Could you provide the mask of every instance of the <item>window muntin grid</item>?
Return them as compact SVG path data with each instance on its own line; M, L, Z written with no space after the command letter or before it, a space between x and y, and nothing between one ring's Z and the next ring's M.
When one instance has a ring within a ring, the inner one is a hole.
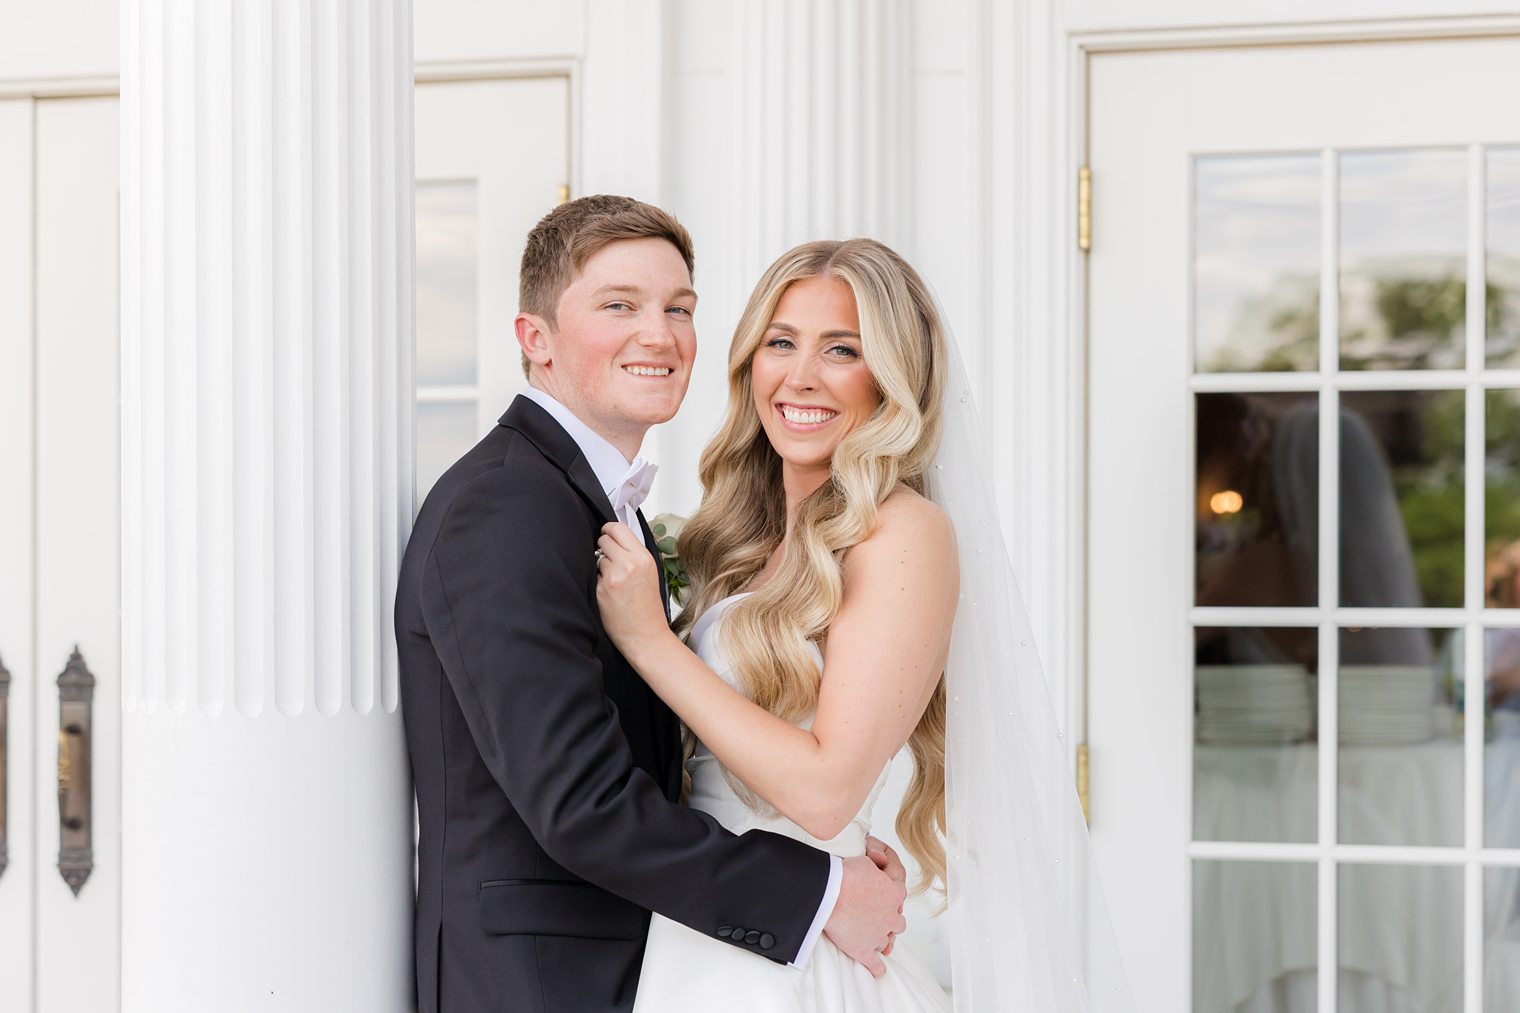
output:
M1497 631L1520 639L1520 612L1485 596L1485 568L1497 533L1484 506L1514 479L1510 441L1487 436L1496 407L1520 406L1520 358L1489 337L1486 325L1505 328L1511 318L1493 306L1520 305L1520 269L1512 285L1501 257L1520 257L1511 235L1520 237L1520 147L1476 147L1317 153L1320 207L1337 210L1320 216L1317 334L1342 335L1342 167L1349 161L1364 190L1369 166L1435 165L1448 192L1458 165L1460 228L1453 230L1449 205L1436 253L1427 259L1425 276L1390 303L1408 320L1411 305L1428 298L1441 310L1422 347L1373 362L1363 327L1361 356L1343 357L1342 342L1317 342L1317 368L1303 369L1282 356L1275 373L1246 364L1236 372L1218 372L1219 353L1198 340L1199 308L1208 305L1207 270L1193 269L1195 419L1211 417L1205 396L1300 395L1314 400L1319 418L1341 418L1342 405L1357 410L1402 390L1409 401L1442 406L1448 441L1436 464L1457 487L1445 489L1444 515L1451 520L1441 552L1448 570L1460 559L1459 578L1437 582L1436 606L1424 600L1429 574L1417 582L1423 593L1410 603L1342 601L1341 525L1318 525L1315 592L1290 604L1212 603L1201 593L1188 615L1196 631L1313 629L1315 737L1310 761L1317 814L1314 833L1273 840L1218 833L1194 833L1195 891L1199 864L1256 863L1316 868L1316 967L1337 968L1355 912L1356 870L1396 870L1381 877L1391 883L1441 883L1443 930L1460 936L1457 955L1459 1008L1478 1013L1498 971L1520 977L1520 901L1507 904L1497 891L1520 881L1520 830L1494 832L1494 823L1511 820L1509 803L1495 798L1495 772L1502 773L1492 714L1468 721L1463 702L1492 695L1485 683ZM1435 734L1451 750L1444 775L1446 825L1433 843L1370 843L1347 840L1340 834L1341 746L1326 730L1338 728L1342 703L1342 651L1351 630L1398 630L1431 641L1432 694L1444 694L1453 723ZM1342 427L1319 426L1316 486L1319 517L1340 517ZM1301 165L1301 153L1271 156L1199 156L1194 161L1195 182L1234 176L1219 167L1228 160L1244 166ZM1314 1008L1330 1011L1337 1000L1338 973L1318 979ZM1355 278L1369 292L1365 237L1359 234ZM1449 265L1455 231L1461 276L1454 282ZM1202 956L1195 945L1195 1002L1206 1002L1196 978ZM1206 500L1202 475L1194 488L1195 511ZM1195 557L1195 587L1201 587L1204 552ZM1195 254L1208 254L1194 221ZM1211 823L1194 811L1195 831ZM1495 271L1487 273L1485 251L1492 251ZM1199 453L1209 438L1195 429ZM1375 295L1353 311L1379 305ZM1408 326L1385 331L1409 336Z

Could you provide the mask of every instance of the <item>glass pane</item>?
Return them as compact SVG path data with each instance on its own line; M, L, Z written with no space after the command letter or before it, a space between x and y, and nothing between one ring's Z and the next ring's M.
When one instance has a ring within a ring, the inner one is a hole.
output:
M1485 597L1489 608L1520 608L1520 589L1513 578L1520 569L1520 390L1491 390L1486 393L1485 430L1485 542L1486 546Z
M1193 867L1193 1010L1197 1013L1314 1013L1317 1009L1317 867L1311 863L1194 860Z
M479 439L475 402L459 403L424 403L417 406L415 441L416 462L415 473L416 502L419 506L435 481Z
M1318 407L1314 394L1278 393L1242 394L1197 394L1195 518L1196 598L1200 606L1314 606L1317 602L1318 532Z
M1396 369L1461 368L1464 364L1467 154L1459 149L1344 154L1340 156L1340 289L1341 364L1345 369Z
M1491 628L1485 631L1485 736L1484 785L1485 806L1484 823L1486 846L1502 848L1520 848L1520 627ZM1508 578L1511 591L1520 583L1520 572L1512 572Z
M1464 507L1464 394L1460 391L1374 391L1343 393L1340 420L1340 601L1348 607L1461 607L1462 602Z
M1520 1013L1520 868L1487 868L1484 875L1484 1013Z
M1202 157L1195 164L1195 229L1194 304L1196 369L1205 372L1315 370L1318 362L1320 262L1320 166L1318 156Z
M1202 628L1196 629L1194 789L1194 837L1199 841L1308 842L1317 840L1317 746L1315 740L1317 708L1317 631L1311 628Z
M1348 628L1340 631L1338 793L1340 842L1357 844L1462 846L1464 813L1462 727L1457 712L1459 688L1452 660L1461 656L1463 639L1460 631L1420 628Z
M416 384L421 385L474 385L477 381L477 187L474 181L417 181L415 193L416 233Z
M1462 868L1438 866L1343 865L1338 868L1338 1013L1455 1013L1463 1008Z
M1493 367L1520 368L1520 147L1490 150L1487 157L1486 242L1487 247L1486 266L1487 277L1486 308L1487 363Z

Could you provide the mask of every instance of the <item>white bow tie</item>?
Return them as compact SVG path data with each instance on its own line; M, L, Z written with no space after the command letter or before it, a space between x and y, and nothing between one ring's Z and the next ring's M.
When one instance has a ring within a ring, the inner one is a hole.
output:
M657 465L646 461L641 457L636 457L612 493L611 502L615 514L621 518L632 516L646 499L657 471Z

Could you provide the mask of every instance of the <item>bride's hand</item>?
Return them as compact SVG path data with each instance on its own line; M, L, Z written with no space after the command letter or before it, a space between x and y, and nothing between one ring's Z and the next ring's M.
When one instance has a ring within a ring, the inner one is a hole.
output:
M598 565L597 599L605 632L622 654L632 662L635 649L641 643L670 633L659 590L659 576L655 559L638 534L622 523L607 523L603 528L597 546L602 555Z

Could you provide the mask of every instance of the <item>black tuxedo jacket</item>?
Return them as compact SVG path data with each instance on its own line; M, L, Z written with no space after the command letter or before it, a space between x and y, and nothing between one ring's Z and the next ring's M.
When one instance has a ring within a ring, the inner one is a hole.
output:
M572 1013L632 1008L651 910L779 962L793 960L820 904L830 870L827 855L784 837L756 831L736 838L708 816L679 805L681 753L677 721L604 636L595 599L595 545L603 524L615 518L596 477L569 435L535 402L518 397L493 430L437 482L420 512L402 563L395 611L402 703L420 820L414 948L421 1013L491 1011Z

